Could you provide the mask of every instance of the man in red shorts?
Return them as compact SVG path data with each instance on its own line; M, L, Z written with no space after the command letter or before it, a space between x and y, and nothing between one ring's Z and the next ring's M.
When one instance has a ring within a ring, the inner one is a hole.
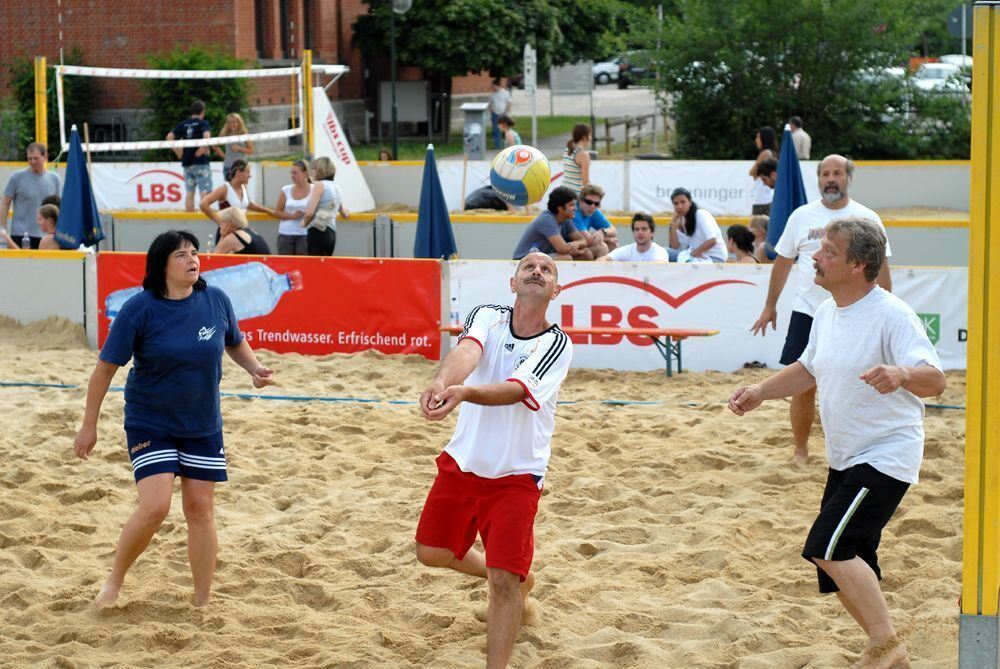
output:
M487 620L487 669L506 667L520 625L522 610L535 578L530 570L534 547L533 524L548 462L558 391L570 365L572 346L567 335L556 325L546 322L546 309L559 292L557 265L549 256L535 252L524 256L509 284L516 297L514 306L480 305L470 313L456 348L449 353L433 381L420 397L421 413L429 420L441 420L464 401L453 438L437 459L438 473L424 506L416 533L416 555L424 565L448 568L488 580L490 592ZM472 548L478 534L482 537L485 554Z

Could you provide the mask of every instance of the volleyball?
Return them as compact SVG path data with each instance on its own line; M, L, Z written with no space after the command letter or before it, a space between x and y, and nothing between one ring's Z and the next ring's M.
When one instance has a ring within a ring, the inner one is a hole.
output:
M490 173L490 182L493 189L503 200L513 205L521 206L536 202L545 194L549 186L551 173L549 164L545 156L538 150L533 147L522 145L514 145L501 150L492 162Z

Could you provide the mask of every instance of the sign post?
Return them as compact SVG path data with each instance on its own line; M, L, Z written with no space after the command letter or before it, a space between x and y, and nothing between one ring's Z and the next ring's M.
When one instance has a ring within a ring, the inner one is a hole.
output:
M531 145L537 147L537 54L534 48L529 44L525 44L523 56L523 74L525 91L531 96L532 112L532 124Z

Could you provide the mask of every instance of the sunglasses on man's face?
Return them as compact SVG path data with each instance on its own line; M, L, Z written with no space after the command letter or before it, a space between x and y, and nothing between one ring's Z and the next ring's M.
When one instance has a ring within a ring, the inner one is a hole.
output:
M587 199L584 199L583 202L591 206L596 207L600 207L601 204L600 201L595 201Z

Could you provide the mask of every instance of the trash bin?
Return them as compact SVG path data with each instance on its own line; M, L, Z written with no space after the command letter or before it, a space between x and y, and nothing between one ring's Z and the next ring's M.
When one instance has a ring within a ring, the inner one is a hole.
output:
M463 145L466 156L471 160L485 160L486 140L487 133L492 129L488 111L489 106L487 102L463 103L460 108L464 113Z

